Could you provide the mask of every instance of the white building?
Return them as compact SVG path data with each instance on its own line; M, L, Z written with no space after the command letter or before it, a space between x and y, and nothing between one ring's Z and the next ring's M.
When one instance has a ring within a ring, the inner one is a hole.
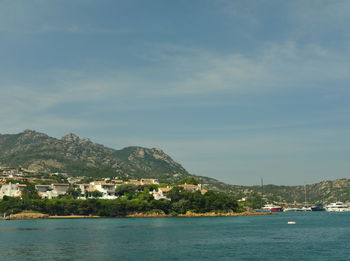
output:
M53 184L49 185L36 185L35 187L38 192L38 193L41 198L45 198L49 199L56 198L62 195L66 194L67 191L70 185L68 184Z
M151 196L152 194L155 200L162 200L163 199L167 200L171 200L167 197L167 193L173 188L169 187L165 187L163 188L158 188L158 190L154 190L150 192Z
M82 196L81 198L87 198L85 197L91 198L91 196L87 196L90 194L95 191L101 192L102 194L101 199L116 199L117 197L115 194L116 185L111 183L108 183L104 181L94 181L87 184L77 184L78 188L80 188Z
M22 184L14 184L10 183L8 184L2 184L0 188L0 199L3 199L4 196L15 197L21 197L22 195L22 190L28 185Z

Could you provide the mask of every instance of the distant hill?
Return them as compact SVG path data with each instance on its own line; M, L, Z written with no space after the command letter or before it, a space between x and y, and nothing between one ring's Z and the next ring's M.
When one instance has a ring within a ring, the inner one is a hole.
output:
M156 148L151 149L140 147L127 147L120 150L112 149L92 142L87 138L82 139L72 133L65 136L60 139L52 138L45 134L30 130L17 134L10 134L0 135L0 164L6 165L10 167L22 167L40 172L56 172L67 173L73 176L78 176L82 175L86 176L113 177L147 178L179 179L190 175L179 163L177 163L160 149Z
M297 202L305 202L305 197L307 202L312 203L319 202L350 201L350 179L337 179L330 181L323 181L318 183L305 185L306 186L288 186L266 185L264 187L264 195L268 198L272 200L278 201ZM244 188L256 192L261 192L261 186L253 186L249 187Z

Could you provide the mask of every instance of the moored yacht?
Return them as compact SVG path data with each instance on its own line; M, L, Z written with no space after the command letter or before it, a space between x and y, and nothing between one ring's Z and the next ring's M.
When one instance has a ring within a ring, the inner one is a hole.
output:
M262 210L264 211L271 212L281 212L283 211L283 207L277 205L271 204L266 204L266 206L265 204L263 208L262 206Z
M303 206L301 209L301 211L312 211L312 208L308 206Z
M298 211L303 211L299 208L295 207L285 207L287 208L283 208L284 213L285 212Z
M325 211L325 208L321 205L314 205L316 206L312 206L311 209L313 211Z
M341 202L335 202L330 204L325 207L326 211L333 212L350 212L350 206Z

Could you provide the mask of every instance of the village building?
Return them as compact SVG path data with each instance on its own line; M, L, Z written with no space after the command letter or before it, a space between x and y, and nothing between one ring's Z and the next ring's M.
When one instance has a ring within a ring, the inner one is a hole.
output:
M202 185L200 184L196 185L188 184L184 183L186 184L180 185L177 186L183 189L183 190L191 192L200 191L202 190Z
M112 183L108 183L103 181L95 181L90 183L90 188L95 189L100 192L102 193L102 198L107 199L113 199L117 198L115 195L115 191L116 185Z
M16 184L9 183L7 184L1 184L0 191L0 199L3 199L4 196L13 197L21 197L23 189L26 188L27 185L23 184L16 183Z
M159 188L156 190L151 191L150 193L154 198L156 200L171 200L167 197L167 193L173 188L168 186L168 187Z
M156 190L151 191L150 194L153 195L154 199L156 200L160 200L164 199L166 200L170 200L167 196L168 192L173 189L171 188L173 187L166 186L168 187L159 188ZM203 190L201 184L196 185L188 184L184 184L182 185L177 185L177 187L179 187L183 189L184 191L193 192L199 191L203 196L207 192L207 190Z
M68 177L67 179L68 183L73 184L79 182L85 178L86 177L82 177L78 176L80 177Z
M111 180L112 183L116 185L120 185L124 184L124 181L122 180L115 179Z
M94 197L90 194L93 192L97 191L103 194L100 198L105 199L116 199L115 192L116 185L112 183L108 183L104 181L94 181L87 184L77 184L78 187L81 191L81 197L79 198L92 198Z
M159 184L159 183L158 179L141 179L140 182L141 185L154 184Z
M133 179L131 179L125 182L123 183L125 184L129 184L136 185L138 185L136 186L141 185L141 181Z
M45 198L49 199L56 198L60 196L65 195L70 185L68 184L52 184L50 185L35 185L35 188L41 198Z

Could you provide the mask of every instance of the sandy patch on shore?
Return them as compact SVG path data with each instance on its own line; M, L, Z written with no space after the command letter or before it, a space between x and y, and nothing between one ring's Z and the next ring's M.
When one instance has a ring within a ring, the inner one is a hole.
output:
M24 213L12 214L7 217L11 220L26 219L44 219L49 218L49 215L40 213L22 212Z

